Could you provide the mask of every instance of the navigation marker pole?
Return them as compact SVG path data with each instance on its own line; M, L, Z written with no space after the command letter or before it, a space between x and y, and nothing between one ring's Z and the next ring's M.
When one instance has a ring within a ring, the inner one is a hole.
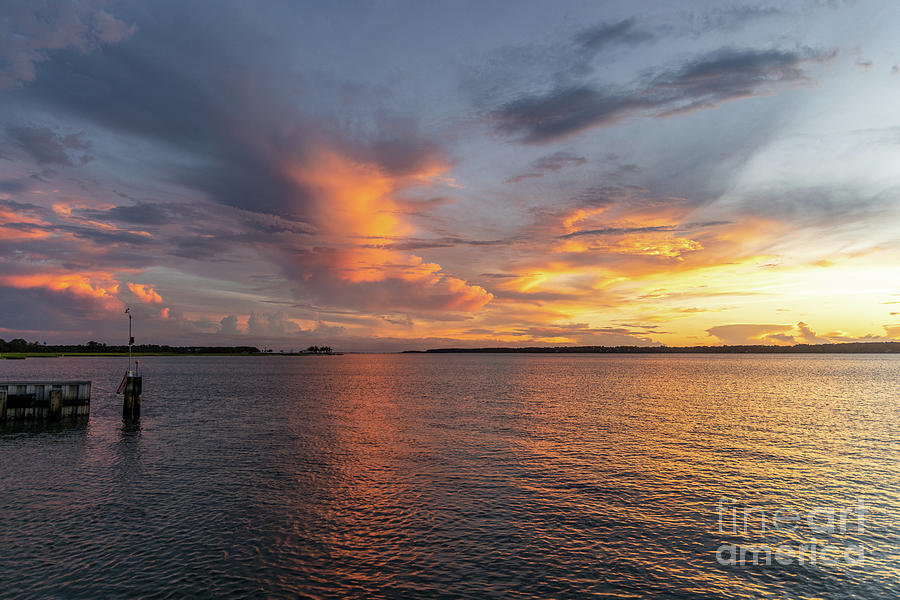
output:
M130 307L124 309L129 318L128 369L124 378L116 393L124 393L123 414L123 419L127 422L139 419L141 406L142 380L141 374L136 371L137 361L132 364L132 347L134 344L134 339L132 329L132 315Z
M129 331L128 354L128 373L130 376L133 375L132 364L132 348L134 341L132 330L132 316L130 307L126 307L125 312L128 316L129 322Z

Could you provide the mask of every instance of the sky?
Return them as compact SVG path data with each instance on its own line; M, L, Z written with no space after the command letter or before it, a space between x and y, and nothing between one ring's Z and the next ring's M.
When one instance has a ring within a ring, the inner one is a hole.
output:
M125 307L132 307L137 343L192 345L255 345L286 351L314 344L352 351L389 351L455 346L786 344L900 340L900 44L900 9L895 2L397 2L149 2L14 0L0 4L0 337L63 343L126 343Z

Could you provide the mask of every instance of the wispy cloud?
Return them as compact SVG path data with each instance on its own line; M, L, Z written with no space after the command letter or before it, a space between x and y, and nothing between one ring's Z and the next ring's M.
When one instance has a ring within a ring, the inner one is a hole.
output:
M532 162L527 171L506 180L505 183L517 183L523 180L531 178L539 178L548 173L556 172L568 167L577 167L587 164L587 159L583 157L570 152L559 151L552 154L544 156Z
M626 117L644 114L657 117L665 117L707 108L713 108L729 101L770 93L777 86L810 84L812 80L803 69L804 64L829 60L835 53L809 49L791 50L764 50L724 48L718 51L702 55L675 67L659 71L644 78L632 89L602 88L590 83L565 85L541 94L526 95L509 102L493 111L491 117L497 130L502 133L516 136L524 143L544 143L560 139L594 127L613 124Z

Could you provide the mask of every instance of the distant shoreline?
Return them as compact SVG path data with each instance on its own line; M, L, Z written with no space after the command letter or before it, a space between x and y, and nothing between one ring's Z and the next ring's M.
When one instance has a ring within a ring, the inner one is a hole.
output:
M674 347L664 346L571 346L537 347L438 348L421 351L409 350L403 353L439 354L444 353L513 353L544 354L567 353L616 354L840 354L891 354L900 353L900 342L851 342L830 344L800 344L789 346L757 345L689 346Z
M272 356L335 356L344 354L343 352L321 353L296 352L292 353L284 352L186 352L135 352L131 355L136 358L149 357L235 357ZM10 360L30 358L44 358L77 357L83 358L94 357L106 358L113 357L128 357L128 352L25 352L19 353L12 352L0 354L0 360Z

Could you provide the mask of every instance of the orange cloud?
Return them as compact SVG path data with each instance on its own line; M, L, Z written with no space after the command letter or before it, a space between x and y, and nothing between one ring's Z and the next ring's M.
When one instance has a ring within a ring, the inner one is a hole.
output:
M50 237L51 233L31 226L44 226L49 224L40 219L15 212L11 208L0 206L0 240L11 241L34 239L42 239Z
M160 294L156 292L153 286L149 285L136 284L128 281L127 286L131 292L143 302L148 303L161 303L163 300Z
M685 238L674 237L669 234L643 234L637 235L627 234L613 240L591 240L567 239L557 248L558 252L578 253L583 252L605 252L619 254L629 254L651 256L661 256L673 258L680 258L682 254L704 249L702 245L697 241Z
M403 218L408 209L405 204L396 200L395 195L406 188L430 184L449 167L440 161L426 164L413 173L391 174L374 164L356 162L330 151L321 151L313 160L291 167L290 172L295 181L306 190L311 190L314 198L315 221L318 231L316 246L295 260L292 270L298 270L301 280L316 281L319 290L369 308L396 309L477 311L494 297L483 288L444 272L440 265L387 247L394 239L412 234L415 228Z
M109 273L99 272L92 273L42 273L15 275L0 275L0 285L4 285L17 288L42 288L58 292L70 293L76 296L92 298L99 300L108 308L115 308L121 305L116 295L119 290L119 284Z

